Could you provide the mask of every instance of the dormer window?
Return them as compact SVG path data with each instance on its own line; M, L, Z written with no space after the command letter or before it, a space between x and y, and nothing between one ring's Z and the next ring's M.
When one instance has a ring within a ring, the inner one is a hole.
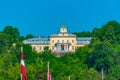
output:
M60 28L60 32L67 32L67 28L64 26L63 26Z

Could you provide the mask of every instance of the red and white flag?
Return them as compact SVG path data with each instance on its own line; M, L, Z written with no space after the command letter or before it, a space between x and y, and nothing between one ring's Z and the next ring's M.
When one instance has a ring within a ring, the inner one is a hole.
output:
M51 78L49 66L49 61L48 63L48 71L47 76L47 80L51 80Z
M24 61L24 57L22 51L20 51L20 55L21 63L20 67L21 73L21 80L26 80L26 71Z

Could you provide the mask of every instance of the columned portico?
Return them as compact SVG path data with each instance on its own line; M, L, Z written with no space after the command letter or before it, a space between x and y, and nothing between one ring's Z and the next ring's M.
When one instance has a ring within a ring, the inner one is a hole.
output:
M62 53L69 52L69 49L70 43L56 43L56 52L58 53Z

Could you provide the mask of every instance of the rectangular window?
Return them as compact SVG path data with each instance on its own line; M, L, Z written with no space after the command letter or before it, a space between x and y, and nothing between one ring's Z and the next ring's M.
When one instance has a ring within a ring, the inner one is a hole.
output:
M52 50L54 50L54 46L52 46Z
M74 43L74 40L72 40L72 43Z
M69 43L69 40L67 40L67 43Z
M58 42L59 43L60 43L59 39Z
M52 43L54 43L54 40L52 40Z
M72 50L74 50L74 46L72 46Z
M62 43L64 43L64 40L62 40Z
M41 45L39 49L42 50L42 49Z

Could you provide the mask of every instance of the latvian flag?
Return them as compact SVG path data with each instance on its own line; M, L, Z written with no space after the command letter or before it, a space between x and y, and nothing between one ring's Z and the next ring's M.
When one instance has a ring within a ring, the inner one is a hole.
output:
M51 78L49 66L49 61L48 63L48 71L47 76L47 80L51 80Z
M24 61L24 57L22 51L20 51L20 55L21 63L20 67L21 73L21 80L26 80L26 71Z

